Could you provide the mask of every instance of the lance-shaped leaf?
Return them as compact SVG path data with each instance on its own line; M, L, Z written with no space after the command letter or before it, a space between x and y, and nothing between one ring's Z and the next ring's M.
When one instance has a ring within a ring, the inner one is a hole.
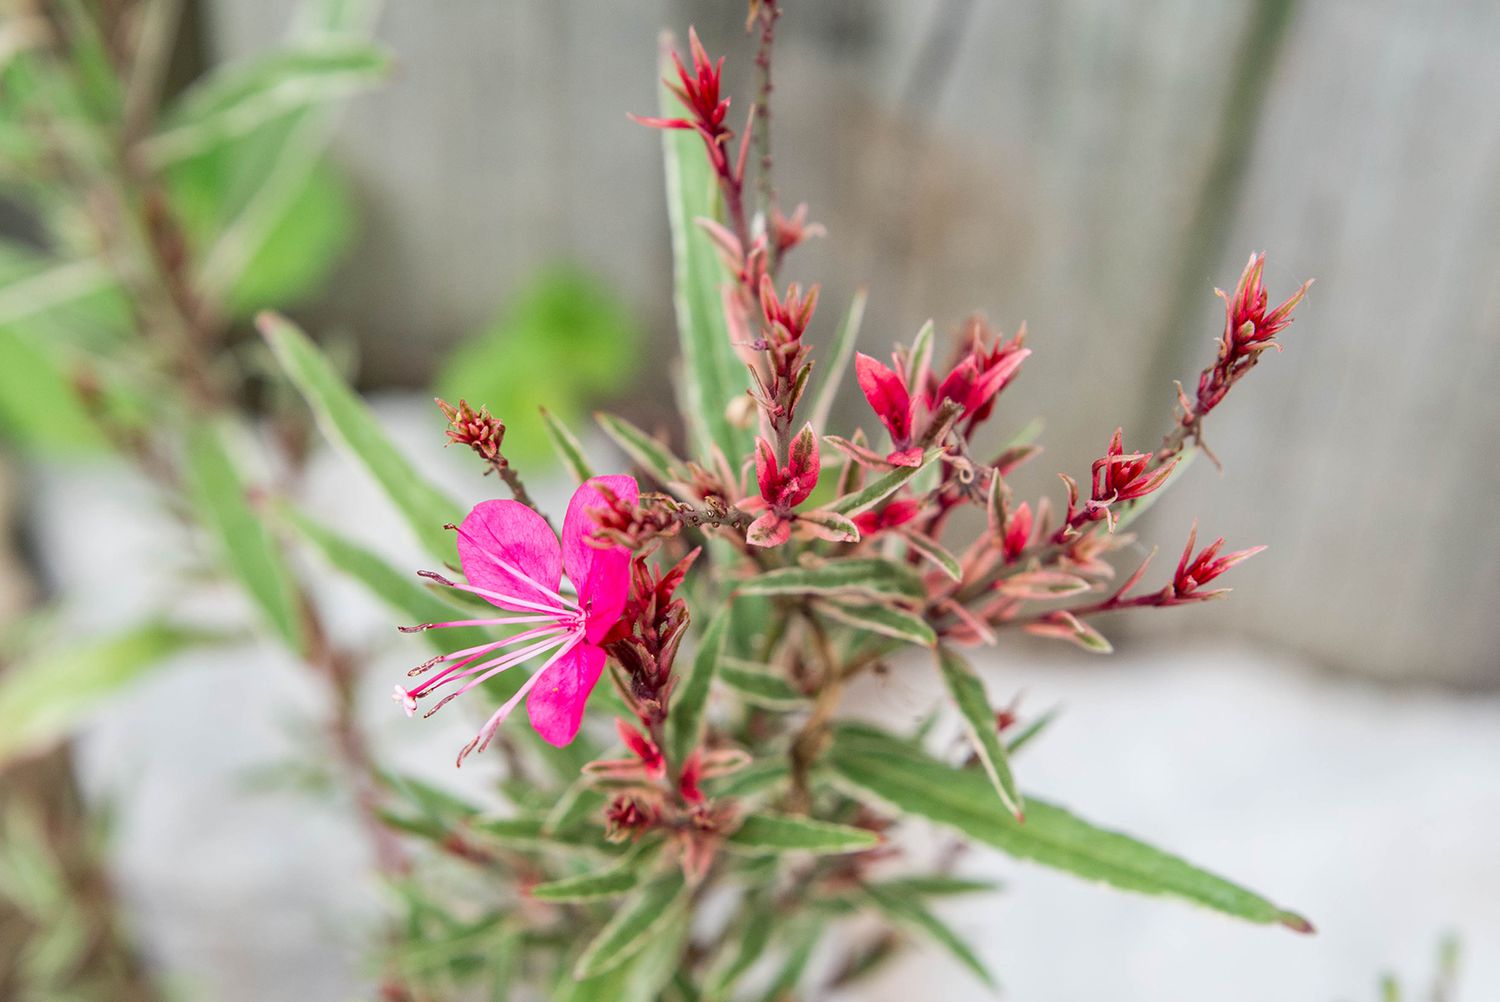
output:
M1066 640L1092 653L1105 654L1112 652L1112 646L1106 638L1094 628L1067 610L1056 610L1025 626L1025 630L1033 635Z
M897 810L925 817L1009 854L1127 891L1173 897L1256 923L1280 923L1298 932L1311 932L1311 925L1303 917L1281 908L1260 895L1129 836L1095 826L1059 807L1028 796L1026 823L1018 823L993 794L989 778L983 772L950 767L908 743L868 726L842 725L825 759L838 783Z
M893 878L868 886L878 888L888 893L903 897L948 897L981 893L996 893L1002 886L996 881L938 875Z
M944 646L937 651L937 662L945 683L960 713L975 754L1004 806L1019 822L1024 816L1023 799L1008 763L1007 752L998 735L996 714L987 697L981 680L965 659Z
M1116 506L1113 532L1122 531L1147 512L1156 501L1178 482L1196 457L1199 451L1198 446L1188 446L1180 455L1179 459L1159 487L1147 495Z
M810 420L813 427L819 429L825 428L855 346L861 326L869 291L861 287L855 294L837 332L831 354L820 362L820 366L826 369L826 373L815 398L810 414Z
M997 591L1011 598L1039 601L1054 600L1088 592L1092 586L1089 581L1079 576L1057 571L1038 570L1014 574L999 581L996 586Z
M382 557L284 503L278 507L278 514L298 530L317 550L331 567L359 581L371 594L408 619L410 625L440 622L462 617L455 615L455 607L442 600L428 588L420 584L413 574L396 569ZM492 639L483 630L473 627L456 627L435 631L425 631L424 635L429 645L440 653L472 647Z
M954 581L960 581L962 577L962 570L958 559L938 542L923 533L915 531L902 531L902 537L912 549L939 569Z
M679 766L685 762L701 738L705 710L713 678L724 653L726 631L730 616L730 605L724 605L712 618L702 636L687 678L679 683L672 695L668 720L668 751L672 763Z
M674 278L674 303L683 362L684 415L697 453L706 457L715 445L727 456L749 456L753 448L753 433L730 423L727 413L732 402L748 391L748 375L732 344L723 299L723 288L730 278L709 236L696 221L700 218L718 219L718 187L699 135L692 130L667 129L662 134ZM679 101L667 87L660 90L662 114L670 118L679 114ZM672 42L669 36L663 38L662 75L669 79L676 75L670 57Z
M580 902L620 896L635 888L646 874L651 860L655 858L659 843L642 843L636 850L628 852L612 865L600 870L535 885L530 891L531 896L539 900L558 902Z
M448 562L457 558L454 538L442 527L459 519L463 507L425 480L395 448L368 409L303 331L281 316L268 313L260 315L257 324L286 373L309 405L325 435L352 455L377 481L431 555Z
M192 646L224 639L220 636L161 623L151 623L108 638L53 650L32 660L20 661L0 675L0 766L20 755L40 750L75 729L100 704L159 665Z
M625 419L611 414L600 412L595 415L597 423L606 434L634 461L663 486L679 482L685 477L683 463L662 443Z
M390 56L378 46L348 38L326 37L318 42L280 50L248 64L224 67L187 90L166 113L163 128L145 143L148 157L158 167L202 153L251 131L268 122L312 105L347 97L379 82L389 72Z
M843 515L822 509L796 512L796 524L819 538L834 542L859 542L860 536L858 528L852 520Z
M1060 711L1055 707L1032 721L1018 733L1008 739L1006 746L1007 754L1014 755L1029 744L1047 728L1056 719Z
M942 454L940 449L928 449L919 465L894 469L871 481L859 490L836 499L824 507L828 510L845 515L855 515L879 503L909 481L936 460Z
M838 854L867 850L880 844L880 837L869 830L797 816L765 812L750 815L726 841L727 845L740 851L756 854L777 854L789 852L808 852L818 854Z
M913 341L911 348L907 356L907 364L904 374L907 386L914 388L920 386L920 378L923 372L930 364L933 352L935 333L935 325L933 320L929 319L922 325Z
M562 463L576 481L582 483L595 475L576 436L554 415L543 407L541 414L549 439Z
M721 664L718 671L719 679L752 705L774 710L793 710L806 705L807 697L784 678L767 670L762 666L727 658Z
M717 1002L730 996L737 982L764 953L776 924L776 915L768 902L751 899L742 910L744 918L740 924L733 928L733 934L723 940L723 949L714 959L704 984L703 997L707 1002Z
M813 567L796 566L773 569L742 582L736 589L738 594L767 596L778 595L805 595L907 599L915 602L923 600L925 592L921 579L910 567L878 559L855 558L829 561Z
M900 893L887 885L869 884L862 888L864 897L880 911L897 924L926 936L946 949L991 990L998 987L994 978L972 948L945 923L912 896Z
M937 643L937 637L933 629L919 614L891 605L837 601L819 601L818 610L829 617L851 626L921 646L934 647Z
M583 980L605 973L619 966L636 954L664 928L675 921L675 915L686 901L684 877L680 869L674 868L636 891L587 946L574 967L574 978Z
M305 642L304 627L294 582L280 551L261 517L253 510L217 428L207 423L198 423L189 432L186 453L186 470L190 491L222 555L226 567L250 595L273 630L294 651L303 651Z

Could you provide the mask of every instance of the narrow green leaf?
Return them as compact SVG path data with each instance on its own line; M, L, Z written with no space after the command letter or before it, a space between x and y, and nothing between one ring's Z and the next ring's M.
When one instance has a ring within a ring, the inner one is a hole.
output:
M1007 755L1013 755L1029 744L1059 716L1059 710L1055 708L1048 711L1031 722L1007 742Z
M668 738L670 761L679 764L685 762L700 740L706 707L713 677L723 656L726 632L730 616L730 605L724 605L711 619L701 638L687 678L678 684L672 695L668 723Z
M572 476L581 484L595 475L594 474L578 440L559 418L543 408L541 414L549 439L562 463Z
M903 532L902 537L912 549L939 569L954 581L960 581L962 577L962 570L958 559L938 542L919 532Z
M945 948L991 990L998 987L994 978L972 948L945 923L911 896L898 893L886 886L871 884L863 887L864 896L880 911L895 923L919 932Z
M891 894L906 897L947 897L983 893L995 893L1001 889L1001 885L994 881L934 875L903 877L882 881L874 885Z
M252 508L217 428L207 423L197 423L189 432L186 450L186 472L192 494L219 549L226 566L258 606L269 626L292 650L303 651L305 643L304 629L293 579L276 544L260 516Z
M798 816L764 812L750 815L726 841L728 845L741 851L758 854L768 853L805 852L820 854L836 854L863 851L879 845L882 839L869 830Z
M21 755L42 749L77 727L92 710L139 678L191 646L223 639L208 633L191 631L161 623L151 623L109 638L62 649L10 666L0 678L0 766Z
M617 996L608 996L609 1002L660 1002L665 988L681 970L683 953L691 928L690 898L682 896L669 908L666 918L650 941L625 967L627 974L622 992Z
M459 519L463 507L421 477L388 439L368 409L341 378L310 339L292 323L275 314L261 314L257 324L285 371L311 407L326 437L345 448L373 476L431 554L444 561L453 560L456 550L451 534L442 527Z
M387 73L392 62L387 52L366 42L335 36L276 51L249 64L225 66L193 86L166 112L163 129L145 143L147 156L157 168L207 151L253 131L268 122L312 105L348 97L378 83Z
M819 611L834 619L851 626L928 648L937 646L937 636L931 626L918 614L887 605L830 601L818 602Z
M359 581L370 593L407 618L412 625L473 617L459 613L418 582L414 574L395 569L382 557L310 518L289 505L280 505L277 512L310 542L333 568ZM477 627L455 627L423 632L426 640L438 652L454 651L476 646L494 638Z
M590 943L579 958L574 968L574 979L584 980L614 969L641 950L663 928L673 921L675 910L672 906L684 895L685 883L681 869L674 868L635 892Z
M859 490L836 499L824 507L828 510L850 516L857 514L879 503L933 463L941 454L941 450L929 449L918 466L898 468L886 473L867 484Z
M1200 450L1197 446L1189 446L1181 453L1181 458L1163 483L1154 491L1144 497L1127 502L1118 512L1114 532L1122 531L1147 512L1156 501L1178 482L1193 462Z
M810 410L810 422L815 429L824 429L826 425L857 341L868 296L868 289L861 288L855 294L840 324L835 339L832 352L822 364L827 370Z
M737 594L750 595L813 595L874 598L902 598L920 602L925 593L920 577L910 567L878 559L856 558L829 561L814 567L794 566L774 569L739 583Z
M601 412L595 415L596 421L604 432L633 460L662 485L666 485L682 479L683 464L670 451L666 446L624 418Z
M792 710L806 705L807 697L796 689L784 678L767 670L763 667L734 659L725 659L719 667L718 676L721 681L752 705L774 710Z
M971 743L980 762L1006 809L1020 821L1024 815L1024 802L1009 765L1006 750L999 738L995 712L986 695L983 683L966 660L948 648L942 646L937 653L938 667L946 685L962 717Z
M710 239L697 222L699 218L717 219L718 188L700 136L690 130L663 130L662 136L674 272L674 301L684 369L684 413L696 451L706 456L714 445L731 457L749 455L753 448L753 433L730 424L727 414L730 404L748 390L748 376L733 347L724 311L723 288L729 277ZM662 114L672 118L679 113L679 101L665 86L660 90ZM665 36L661 64L663 77L673 79L675 71L670 59L672 40Z
M763 901L752 899L742 908L743 920L734 930L734 935L724 941L724 950L714 959L704 984L703 995L705 1002L717 1002L730 997L737 982L763 954L770 940L776 921L775 911Z
M635 888L642 879L644 868L640 852L629 852L614 864L601 870L539 884L531 888L531 896L539 900L558 902L580 902L620 896Z
M760 793L778 788L790 780L790 769L784 758L770 758L757 761L729 775L708 780L705 785L713 797L730 797L742 800Z
M849 724L839 727L826 761L838 782L902 812L920 815L1014 856L1129 891L1173 897L1256 923L1280 923L1300 932L1312 931L1306 920L1255 893L1124 834L1102 829L1052 804L1028 796L1026 823L1018 823L995 797L989 777L979 771L953 768L900 740L866 726Z
M930 361L934 350L935 330L934 320L929 319L922 326L914 339L908 357L908 364L905 372L906 384L911 387L919 386L921 372Z

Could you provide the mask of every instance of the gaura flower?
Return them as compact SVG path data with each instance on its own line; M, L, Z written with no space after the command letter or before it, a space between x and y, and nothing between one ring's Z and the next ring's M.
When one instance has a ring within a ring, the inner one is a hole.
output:
M626 546L597 546L591 512L611 507L601 489L632 505L640 495L636 481L628 476L603 476L586 481L573 495L564 518L561 543L541 515L515 500L493 500L479 503L457 528L460 561L467 584L456 583L426 571L424 576L480 597L510 615L428 624L402 629L412 631L438 627L525 626L513 636L436 657L410 672L416 676L444 666L412 689L397 685L394 697L411 716L422 699L447 686L453 686L425 715L429 716L448 702L504 671L545 655L543 665L494 713L458 757L459 764L471 752L485 749L499 726L524 698L533 728L548 742L559 747L570 743L578 731L586 702L602 671L606 656L602 643L620 616L629 592L630 554ZM576 594L570 598L560 591L564 570Z

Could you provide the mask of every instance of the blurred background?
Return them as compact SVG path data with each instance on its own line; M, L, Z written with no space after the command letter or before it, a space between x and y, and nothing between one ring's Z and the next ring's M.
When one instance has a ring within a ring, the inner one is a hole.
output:
M879 355L931 318L946 332L979 310L1009 333L1025 320L1034 354L1005 400L996 442L1042 414L1047 452L1016 481L1021 494L1057 493L1055 470L1083 474L1119 424L1131 443L1153 443L1171 421L1174 387L1209 363L1223 320L1214 286L1231 287L1250 252L1264 249L1273 302L1316 278L1285 344L1214 417L1207 434L1225 475L1203 462L1140 525L1172 560L1195 517L1208 537L1271 549L1236 572L1232 602L1115 625L1112 663L1030 646L995 656L995 684L1070 711L1035 757L1036 785L1288 899L1314 917L1324 934L1306 943L998 868L1016 893L969 916L1015 999L1370 999L1383 969L1423 986L1449 930L1466 945L1465 999L1500 998L1500 780L1499 530L1487 510L1500 474L1500 5L1472 0L1277 0L1213 4L1079 0L791 0L778 35L773 133L776 185L787 206L806 200L829 236L798 252L788 277L823 283L822 338L859 285L871 290L861 349ZM469 497L487 488L438 451L431 394L489 403L510 424L514 459L542 473L551 458L533 413L542 402L576 426L603 404L674 435L662 373L675 348L659 139L625 117L655 109L657 32L694 24L713 52L727 52L730 93L753 92L742 2L391 2L367 20L393 59L387 78L332 116L269 145L255 132L167 175L184 230L245 265L223 281L230 354L212 364L262 365L247 330L255 309L276 305L323 335L412 455ZM42 790L50 831L74 833L85 802L117 815L102 892L126 896L147 965L169 972L189 998L358 997L362 969L353 945L373 906L337 811L225 791L288 753L295 728L260 701L295 702L296 670L262 650L179 663L101 710L74 756L12 765L3 796ZM65 624L125 620L164 572L149 557L172 538L147 494L56 408L72 349L21 277L44 237L22 200L0 202L0 512L12 543L0 564L0 617L45 603ZM152 8L171 30L162 87L171 94L215 67L256 59L300 28L293 0L174 0ZM314 493L378 541L392 527L375 494L331 456L314 457ZM281 193L226 250L208 237L240 222L269 177ZM40 4L10 0L0 58L19 47ZM385 629L351 591L344 629ZM870 423L857 394L844 396L841 420ZM58 848L63 883L93 885ZM447 739L427 734L408 752L415 763ZM910 695L889 689L865 694L876 707ZM881 999L910 997L899 973Z

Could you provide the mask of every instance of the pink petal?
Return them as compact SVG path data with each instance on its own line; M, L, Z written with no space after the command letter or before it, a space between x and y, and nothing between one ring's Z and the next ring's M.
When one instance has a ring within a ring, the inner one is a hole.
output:
M604 650L592 644L580 643L539 674L527 699L527 712L533 727L544 740L559 747L569 744L577 734L588 698L600 677L605 660Z
M601 549L590 544L588 538L597 528L589 512L606 509L610 506L598 488L606 488L616 497L633 506L639 497L639 487L633 477L622 475L594 477L581 485L573 495L564 519L562 534L563 563L569 578L578 590L580 604L586 613L587 638L591 644L599 642L619 618L629 593L630 553L624 546L617 546Z
M561 580L562 556L557 539L543 517L527 506L513 500L490 500L476 505L460 526L457 546L464 575L470 584L491 591L513 596L533 604L557 605L554 594Z

